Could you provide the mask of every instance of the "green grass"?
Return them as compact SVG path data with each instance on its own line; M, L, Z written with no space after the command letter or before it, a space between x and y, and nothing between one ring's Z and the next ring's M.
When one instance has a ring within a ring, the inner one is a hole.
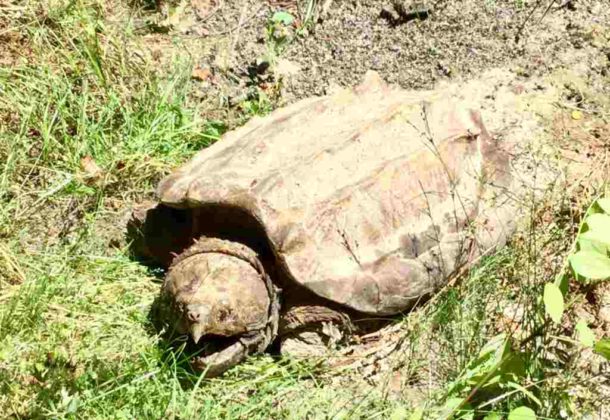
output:
M9 418L227 418L266 418L402 419L417 406L424 408L442 406L451 397L450 388L497 330L495 323L507 302L522 302L528 310L522 327L530 332L539 324L537 296L545 280L532 257L544 248L516 244L505 252L487 259L461 282L402 320L405 343L393 363L400 363L404 388L390 397L382 382L370 386L358 370L338 376L313 362L259 356L234 369L221 379L203 380L189 369L185 357L158 337L149 320L149 309L160 287L160 275L130 260L124 235L126 218L133 204L150 197L159 179L199 150L217 140L229 124L208 120L203 106L190 98L192 60L177 47L167 68L159 69L147 55L140 28L145 18L138 2L90 0L16 0L0 4L0 41L7 39L16 47L10 52L13 65L0 67L0 413ZM539 412L550 418L566 407L565 392L572 384L569 371L550 387L532 386L532 391L546 402ZM502 389L476 405L500 396L499 401L486 407L504 411L531 400L523 393L506 394ZM527 384L545 380L548 369L537 357L528 361ZM545 244L566 244L561 230ZM415 402L409 395L415 388L422 389L425 399ZM541 350L538 341L527 348L528 355ZM95 162L100 171L89 169L82 159ZM244 109L244 117L256 111Z
M218 138L225 125L201 117L201 109L189 103L191 60L177 54L168 73L162 73L133 51L141 51L133 26L139 12L122 2L85 1L16 1L0 9L0 31L18 34L30 56L15 56L16 65L0 68L0 294L0 412L15 418L283 418L345 411L355 413L373 405L382 408L385 404L365 399L351 407L352 395L323 388L308 363L287 360L278 363L269 356L256 358L221 380L203 381L189 369L185 360L158 338L147 316L160 284L157 274L130 260L124 239L125 217L134 203L151 196L154 186L163 175ZM92 159L101 171L92 177L81 159ZM300 399L277 405L286 395L299 395Z

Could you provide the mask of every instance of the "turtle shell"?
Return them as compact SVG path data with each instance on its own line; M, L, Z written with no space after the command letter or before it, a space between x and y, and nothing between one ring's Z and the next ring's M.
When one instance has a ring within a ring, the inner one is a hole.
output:
M293 280L322 297L364 313L383 315L404 311L420 298L446 283L452 274L486 250L504 242L511 229L512 212L504 207L498 197L511 180L507 155L485 129L478 113L466 102L453 95L436 92L410 92L386 85L371 71L359 87L339 91L332 95L307 99L278 110L263 118L255 118L196 156L160 183L157 193L162 203L173 208L209 209L200 213L198 225L220 223L239 230L242 216L218 218L213 214L236 209L261 226L257 234L263 236L272 251L276 263Z

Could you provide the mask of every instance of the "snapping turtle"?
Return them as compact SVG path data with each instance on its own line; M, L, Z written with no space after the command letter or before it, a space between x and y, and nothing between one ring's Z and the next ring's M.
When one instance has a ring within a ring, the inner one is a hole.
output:
M182 333L189 334L193 342L205 350L193 360L196 366L215 376L244 359L248 354L263 351L279 336L289 348L289 339L309 341L308 328L324 326L329 337L342 328L353 328L353 320L399 314L446 283L450 277L484 251L503 244L513 227L514 209L501 198L511 180L508 155L484 128L480 115L458 98L433 92L408 92L385 84L371 71L360 86L324 97L308 98L262 118L255 118L199 154L160 183L157 193L161 203L135 214L135 225L141 234L135 245L138 252L169 268L160 296L169 309L164 316Z

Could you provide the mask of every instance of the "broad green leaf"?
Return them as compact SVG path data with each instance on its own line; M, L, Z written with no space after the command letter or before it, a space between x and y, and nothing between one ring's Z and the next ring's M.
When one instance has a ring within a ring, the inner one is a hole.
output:
M502 375L511 375L515 378L520 378L525 377L526 373L526 367L525 362L521 354L517 353L513 353L502 365L501 370Z
M556 278L554 282L555 285L557 285L564 296L566 295L569 289L569 282L571 275L568 275L568 270L562 270L562 272Z
M510 346L509 340L507 340L506 334L502 333L495 336L490 339L484 347L480 350L478 358L474 360L482 361L482 360L486 359L493 354L494 358L494 362L499 362L503 357L507 356L511 349ZM476 362L473 364L481 364Z
M610 214L610 197L606 197L598 200L597 203L602 209L606 214Z
M590 231L594 231L606 237L610 237L610 215L604 214L592 214L585 219L585 222L589 228Z
M469 420L474 417L474 413L472 407L467 403L461 406L460 410L455 410L464 402L464 398L449 398L445 403L441 409L441 418L449 418L458 420Z
M450 398L446 400L444 405L438 409L440 411L434 414L438 418L448 419L453 418L452 414L453 414L455 408L460 405L463 400L462 398Z
M508 361L512 358L512 352L511 345L505 334L493 336L480 352L478 356L470 361L466 369L449 389L449 394L454 395L469 385L479 385L483 387L490 386L501 381L500 375L504 373L504 367ZM485 383L480 382L485 378Z
M536 416L534 411L528 407L522 406L511 411L508 416L508 420L536 420Z
M408 415L408 414L407 410L403 407L399 407L394 410L390 416L390 420L406 420ZM414 419L417 420L421 420L421 417Z
M283 11L279 11L274 13L272 17L272 21L277 23L281 23L285 25L289 25L293 23L294 21L294 15L293 17L290 13Z
M443 405L443 409L448 411L450 412L451 411L460 405L464 400L463 398L453 397L455 398L450 398L446 400L445 404Z
M583 239L583 235L580 235L578 239L578 249L581 251L587 251L596 252L603 255L607 255L609 247L605 244L601 242L595 240L587 239L586 234Z
M424 411L422 408L418 408L413 412L409 418L409 420L422 420L424 415Z
M596 342L593 350L597 353L601 355L608 360L610 360L610 339L602 339Z
M456 413L455 418L457 420L473 420L474 418L474 412L471 408L467 409L465 408Z
M390 420L406 420L409 413L408 413L406 408L402 407L397 407L390 415Z
M555 324L559 323L561 319L564 309L564 302L563 295L560 290L555 284L551 283L547 283L544 288L544 293L543 298L546 312L550 317Z
M602 243L606 245L610 245L610 237L606 234L605 234L603 230L590 230L583 233L579 236L579 239L583 239Z
M481 385L482 388L489 387L497 384L501 382L502 378L502 376L500 375L495 375L482 384ZM471 383L474 385L476 385L480 382L478 381Z
M592 330L588 326L584 320L580 320L576 325L575 328L578 340L583 346L588 347L593 347L595 340L595 336Z
M508 387L513 388L519 391L525 395L531 400L536 403L539 407L542 407L542 402L530 391L519 384L518 384L514 382L510 381L506 383Z
M578 251L569 258L570 263L574 271L578 274L586 278L593 279L605 279L610 277L610 258L597 252L589 251Z
M484 417L483 420L502 420L502 415L496 412L491 412Z
M579 250L584 251L594 251L607 256L610 245L610 219L610 215L597 213L589 216L584 220L589 229L585 232L579 235L578 240Z

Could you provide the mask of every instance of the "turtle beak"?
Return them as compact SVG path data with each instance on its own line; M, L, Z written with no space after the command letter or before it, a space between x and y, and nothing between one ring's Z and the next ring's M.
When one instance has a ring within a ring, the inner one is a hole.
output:
M199 304L189 305L188 304L186 314L186 319L189 325L188 329L193 341L197 344L202 336L206 333L206 326L209 318L210 310L207 306Z
M205 330L203 326L199 323L192 323L189 329L189 333L196 345L205 333Z

